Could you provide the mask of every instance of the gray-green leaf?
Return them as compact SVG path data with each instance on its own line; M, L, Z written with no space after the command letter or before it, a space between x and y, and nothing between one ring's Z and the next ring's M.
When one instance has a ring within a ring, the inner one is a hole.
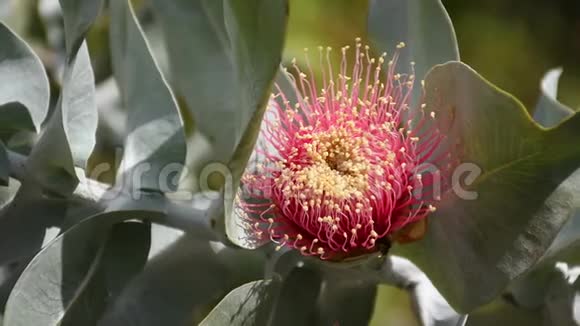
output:
M27 44L4 24L0 23L0 84L2 88L0 95L0 136L8 131L13 131L21 129L40 130L40 126L47 114L49 102L49 83L42 63Z
M111 1L111 46L114 74L120 89L124 106L128 109L127 127L128 136L125 141L125 149L121 167L118 172L118 181L129 179L125 186L164 192L174 191L177 187L175 180L181 173L185 159L185 138L176 100L159 70L131 6L128 0Z
M533 122L520 102L492 85L467 66L456 61L435 67L426 78L427 110L433 110L439 118L441 130L453 144L451 154L461 162L475 164L484 172L470 184L461 186L457 182L452 189L443 195L436 212L429 217L429 225L425 238L416 243L400 247L429 277L451 305L459 311L469 311L492 300L513 280L535 264L548 248L562 226L569 217L577 195L570 193L564 180L580 166L580 116L575 115L553 129L544 129ZM468 190L474 197L464 196Z
M65 35L66 41L67 55L70 59L75 55L82 43L87 32L94 21L97 17L103 4L103 0L59 0L60 4L62 8L65 27Z
M66 68L63 82L62 91L57 106L39 140L34 148L28 161L28 167L35 179L47 188L59 193L66 193L72 191L78 182L74 166L84 167L90 155L95 144L95 137L98 119L95 96L94 76L86 43L82 44L78 53Z
M383 52L391 53L401 41L407 46L400 50L398 70L408 72L411 62L415 62L415 73L417 81L423 79L425 75L434 65L444 63L452 60L459 61L459 52L456 38L452 23L443 5L440 0L372 0L369 7L368 24L368 33L375 50ZM421 87L415 87L413 95L416 102L421 93Z
M144 241L135 241L135 246L146 249L143 253L126 257L126 261L135 260L123 266L114 263L114 254L109 251L120 243L126 246L126 236L146 238L140 229L130 235L124 232L136 229L122 227L122 234L110 233L113 225L130 219L146 219L159 217L158 213L139 211L125 211L101 214L93 216L71 228L54 240L37 255L27 267L18 281L7 303L4 322L6 326L15 325L58 325L76 316L82 315L83 304L88 304L87 300L91 301L89 305L92 314L102 311L108 295L118 293L119 280L127 279L147 257L148 245L142 246ZM106 280L105 292L98 292L104 290L98 283ZM94 297L86 296L85 290L93 291ZM74 315L68 315L69 309ZM110 236L111 241L104 241Z

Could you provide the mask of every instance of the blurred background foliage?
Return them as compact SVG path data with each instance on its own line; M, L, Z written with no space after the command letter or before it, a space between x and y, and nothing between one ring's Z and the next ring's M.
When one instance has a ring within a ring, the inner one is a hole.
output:
M539 94L539 85L542 75L548 70L555 67L563 67L564 71L560 84L560 100L571 107L580 109L580 0L484 0L476 1L454 0L442 0L455 25L462 60L474 68L493 83L516 96L529 108L533 107ZM302 58L305 46L314 50L320 45L336 48L349 44L357 37L366 38L366 15L369 0L290 0L291 7L286 48L284 59L287 64L293 57ZM0 19L5 21L31 44L47 67L55 92L58 90L60 69L64 44L58 28L52 28L62 23L53 12L57 1L47 0L0 0ZM388 325L407 326L416 325L407 292L381 285L375 308L375 314L371 326ZM97 82L103 81L110 77L111 71L108 43L108 16L102 14L89 34L89 44ZM148 0L133 1L141 6L140 20L144 23L155 21L148 8ZM159 60L163 61L162 47L157 40L157 34L153 23L148 35ZM187 41L188 36L183 34L183 40Z

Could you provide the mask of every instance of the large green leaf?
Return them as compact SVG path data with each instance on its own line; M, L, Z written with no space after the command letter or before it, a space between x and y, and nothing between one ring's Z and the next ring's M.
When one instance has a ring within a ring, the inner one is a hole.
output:
M575 264L580 263L580 255L578 255L578 248L580 244L580 202L575 201L571 207L571 217L562 228L555 239L537 264L527 273L510 284L509 293L513 296L514 300L518 305L530 308L537 308L543 304L554 275L554 264L559 261ZM554 69L547 72L541 83L541 94L535 109L534 118L537 122L546 127L557 125L567 118L573 115L574 111L559 102L557 98L557 87L559 78L562 73L562 69ZM575 194L580 193L580 168L563 182L568 185L565 189L569 192L568 196L580 200Z
M435 213L430 216L428 231L424 238L416 243L398 248L414 260L429 277L451 305L460 311L468 311L493 299L514 279L531 267L545 252L568 217L579 193L570 193L568 184L562 182L580 166L580 116L573 116L554 129L544 129L533 122L520 102L492 85L467 66L457 61L434 67L426 79L427 110L433 110L439 118L441 132L445 133L452 144L451 157L478 166L483 172L474 182L463 186L464 190L476 192L476 198L468 201L457 184L443 195Z
M49 85L47 76L41 62L26 43L6 26L0 22L0 83L2 87L0 93L0 134L21 129L40 130L40 126L47 114L49 102Z
M108 300L113 300L128 280L139 270L146 260L149 248L148 231L137 224L121 225L115 224L132 219L151 219L160 217L158 213L139 211L121 211L96 215L68 230L53 241L38 254L27 267L16 284L8 301L5 313L4 325L76 325L95 324L99 313L103 311ZM120 262L120 255L124 255Z
M175 190L178 184L171 179L180 175L185 159L185 139L176 101L171 91L159 70L131 6L129 0L111 1L111 23L110 32L114 74L120 89L124 105L128 111L127 124L126 128L128 135L126 139L123 159L117 177L128 187L166 192Z
M59 0L60 4L62 8L65 27L65 32L67 55L69 58L73 57L81 45L88 30L97 17L103 4L103 0Z
M370 3L368 19L368 33L375 50L382 52L392 53L400 42L406 43L406 48L400 50L398 70L408 72L411 62L415 62L415 73L418 80L422 80L427 72L435 65L444 63L451 60L459 61L459 52L456 38L452 23L443 5L440 0L372 0ZM415 87L413 94L416 101L421 93L421 87Z
M179 92L184 98L192 120L185 121L192 126L189 130L188 165L190 173L181 186L190 189L200 189L200 173L208 163L217 162L227 166L226 184L231 190L235 187L253 148L272 80L280 62L284 39L287 16L287 0L266 1L262 0L241 1L237 0L216 1L206 0L185 1L179 0L170 2L157 0L153 2L165 30L172 74ZM191 37L190 41L184 41L182 36L184 32ZM220 185L224 183L209 181L210 185Z
M98 117L95 98L94 78L87 46L83 43L76 55L65 69L61 94L57 106L40 138L35 146L27 163L32 176L45 187L59 193L66 193L72 191L78 182L74 166L84 167L94 147Z
M259 252L228 248L218 243L209 242L190 235L186 235L153 258L147 265L143 273L132 281L114 304L110 305L99 325L108 326L140 325L144 326L170 325L193 325L200 321L217 301L238 285L261 277L264 260L263 254Z

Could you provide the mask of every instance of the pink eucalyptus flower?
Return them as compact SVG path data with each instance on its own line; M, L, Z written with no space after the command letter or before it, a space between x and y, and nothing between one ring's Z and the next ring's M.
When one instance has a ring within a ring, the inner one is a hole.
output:
M236 201L237 208L248 219L254 236L267 237L279 245L295 248L305 255L316 255L324 259L338 260L386 249L395 238L404 240L409 234L406 227L425 221L430 212L435 211L434 200L437 196L426 196L425 190L441 179L438 171L429 174L423 173L430 162L435 162L446 155L438 149L443 138L433 122L436 114L425 111L425 104L415 110L410 110L411 94L414 83L414 74L396 74L398 52L405 44L400 44L391 61L385 62L386 53L376 59L370 57L368 46L363 47L358 38L354 51L342 47L342 61L339 69L334 69L329 59L329 50L320 49L323 81L321 87L315 83L311 70L307 76L293 63L298 80L290 76L295 94L286 94L277 86L278 94L273 95L260 136L268 150L257 149L264 160L254 171L246 173L242 179L246 195ZM349 68L348 56L354 54L354 64ZM290 103L288 95L299 99L296 103Z

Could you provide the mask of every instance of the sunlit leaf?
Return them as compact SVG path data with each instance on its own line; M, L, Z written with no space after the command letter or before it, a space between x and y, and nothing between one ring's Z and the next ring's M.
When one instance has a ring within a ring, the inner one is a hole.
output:
M74 166L84 167L94 147L98 117L95 98L94 78L87 47L84 43L70 64L65 69L62 90L55 110L31 154L28 165L35 179L47 188L60 193L66 193L72 191L78 182Z
M173 180L179 177L185 158L185 140L183 129L176 102L170 89L159 70L131 6L127 0L111 2L111 46L114 74L120 89L124 105L128 111L127 124L126 129L128 133L126 140L122 164L118 172L118 182L126 182L125 186L141 189L169 192L176 189L178 183Z
M22 129L39 130L41 124L45 118L48 111L49 99L49 83L43 65L27 44L4 24L0 23L0 83L2 87L0 93L0 128L0 135L8 131Z
M11 294L6 307L4 325L67 325L94 324L100 311L104 310L107 300L112 300L122 287L140 267L146 259L149 246L147 231L138 226L114 226L115 224L132 219L147 219L159 217L158 213L139 211L127 211L101 214L91 217L68 230L53 241L34 258L24 271ZM131 255L124 255L123 263L119 264L120 255L128 250L130 245L133 249Z

